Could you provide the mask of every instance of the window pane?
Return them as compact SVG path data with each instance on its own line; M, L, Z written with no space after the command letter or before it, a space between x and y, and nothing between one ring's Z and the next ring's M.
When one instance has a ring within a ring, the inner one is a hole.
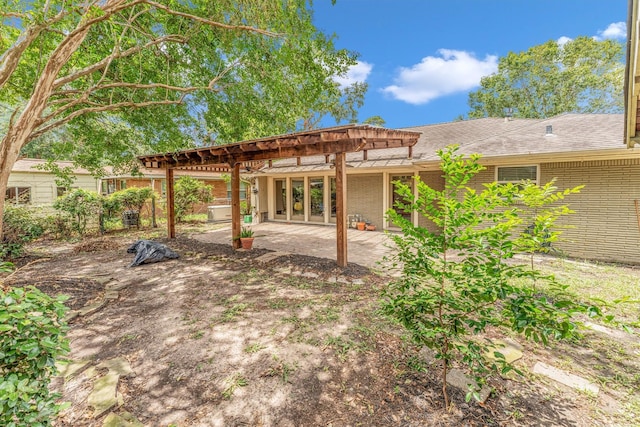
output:
M247 192L248 184L246 183L242 182L240 183L239 198L241 200L246 200L247 198ZM231 194L231 182L227 182L227 199L231 199L232 195Z
M398 181L408 186L413 190L413 185L414 181L413 176L409 175L396 175L391 177L391 206L398 213L406 219L410 221L412 217L412 210L407 210L401 209L396 206L396 202L403 202L403 198L396 192L396 188L394 182Z
M276 179L275 182L275 210L276 215L286 215L286 196L287 192L286 187L286 179Z
M18 203L22 203L27 204L25 203L30 203L30 187L19 187L18 190Z
M334 218L336 217L336 182L335 178L330 178L330 187L331 195L330 193L331 203L331 217Z
M312 178L309 180L310 202L310 214L314 216L323 216L324 212L324 178Z
M300 180L292 179L291 183L292 187L292 209L293 207L292 215L304 215L304 181Z
M498 167L498 181L518 181L527 180L536 181L537 177L537 166L522 166L518 167Z

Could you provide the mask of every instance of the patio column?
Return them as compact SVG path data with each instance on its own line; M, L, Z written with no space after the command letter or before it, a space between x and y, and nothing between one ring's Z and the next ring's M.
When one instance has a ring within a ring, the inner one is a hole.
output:
M241 229L240 214L240 167L241 163L236 162L231 165L231 204L232 226L232 247L235 249L241 248L241 244L239 238Z
M166 168L166 188L167 206L166 210L167 216L168 238L172 239L176 237L175 224L175 218L174 195L174 170L171 168Z
M345 166L346 154L344 152L335 154L336 186L336 226L337 248L337 264L341 267L346 267L348 262L347 249L347 221L346 196L347 188L346 183L347 179L346 174L346 164Z

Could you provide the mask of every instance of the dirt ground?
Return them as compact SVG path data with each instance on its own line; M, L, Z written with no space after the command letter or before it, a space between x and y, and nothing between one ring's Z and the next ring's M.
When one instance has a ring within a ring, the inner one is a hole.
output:
M118 297L92 314L75 318L70 324L71 360L90 360L85 371L54 385L71 405L59 418L57 426L102 426L107 413L94 419L87 399L96 378L84 374L103 361L119 357L128 360L134 373L120 379L117 386L124 403L110 411L119 414L128 412L145 426L530 426L546 425L563 426L634 425L633 410L625 399L640 389L640 375L631 376L622 389L601 384L601 391L596 397L532 375L530 369L539 359L549 363L568 360L596 360L583 369L617 368L638 373L638 346L636 340L620 343L629 358L606 358L599 347L586 349L572 342L544 350L526 343L525 357L517 364L529 375L512 379L492 378L493 392L485 404L466 403L462 392L450 387L454 408L444 412L438 367L405 339L400 330L376 312L379 291L387 279L353 263L341 270L333 260L291 254L262 263L258 258L270 252L263 249L236 253L227 245L208 244L184 237L164 242L181 255L179 259L128 268L133 256L125 251L133 241L124 236L86 241L80 245L44 243L31 249L29 263L10 278L7 284L18 286L33 283L47 293L71 295L68 305L75 310L103 297L107 280L118 285Z

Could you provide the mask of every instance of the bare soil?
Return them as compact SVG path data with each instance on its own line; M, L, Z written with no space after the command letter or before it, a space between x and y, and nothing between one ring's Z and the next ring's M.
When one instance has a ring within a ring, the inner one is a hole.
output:
M145 426L532 426L545 425L564 426L633 425L633 410L625 399L639 391L640 376L627 375L623 386L602 384L599 396L591 396L533 376L491 379L492 394L485 404L466 403L463 392L450 387L454 409L444 411L438 363L427 358L403 337L402 331L377 312L379 293L387 279L353 263L342 270L331 260L300 255L282 256L264 264L257 259L268 250L234 251L227 245L208 244L184 237L171 241L159 239L181 255L179 259L127 268L134 255L125 252L133 241L123 236L60 246L50 242L40 246L29 262L6 282L13 286L35 285L47 293L71 295L68 304L73 310L102 297L107 280L120 286L119 297L92 315L71 321L71 360L90 360L87 370L66 381L58 380L56 386L70 406L57 421L58 426L101 426L106 415L94 418L87 401L93 382L91 367L116 356L128 360L135 374L120 379L118 390L125 402L114 413L130 412ZM639 372L637 341L617 343L629 357L604 354L611 340L587 348L579 343L567 343L547 349L528 344L518 367L528 373L538 359L562 367L575 362L591 373L610 368L612 378L619 373Z

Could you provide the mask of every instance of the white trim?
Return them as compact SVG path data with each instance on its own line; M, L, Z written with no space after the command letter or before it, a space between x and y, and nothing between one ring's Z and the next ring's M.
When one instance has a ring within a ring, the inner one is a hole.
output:
M416 182L416 178L419 178L419 172L415 171L413 176L413 180L414 180L412 184L413 186L413 193L414 199L415 201L418 197L418 186ZM414 227L418 227L419 225L419 217L418 213L414 210L412 212L412 220Z
M386 213L389 208L389 188L388 184L389 180L389 172L382 172L383 186L382 185L383 193L382 207L383 221L383 225L382 227L384 231L389 228L389 222L386 217Z

